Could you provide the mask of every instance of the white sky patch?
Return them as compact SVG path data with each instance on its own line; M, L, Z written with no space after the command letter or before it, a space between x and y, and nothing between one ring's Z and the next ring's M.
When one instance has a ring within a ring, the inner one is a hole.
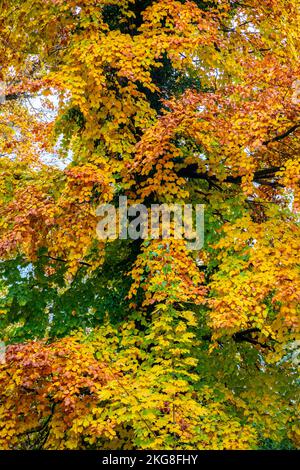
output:
M59 102L58 97L53 89L51 94L46 96L42 94L31 97L26 97L23 101L25 107L31 115L33 115L42 122L53 122L57 116ZM53 109L51 109L47 106L47 102L53 106Z

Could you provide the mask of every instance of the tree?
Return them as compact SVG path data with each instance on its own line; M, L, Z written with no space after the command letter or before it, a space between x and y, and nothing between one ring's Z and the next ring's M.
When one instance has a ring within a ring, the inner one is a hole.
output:
M3 0L0 15L2 41L0 48L1 78L5 91L0 104L1 204L0 230L1 314L1 336L7 345L6 362L0 366L0 445L2 449L104 449L230 449L295 448L299 446L297 384L299 333L299 222L300 192L298 64L300 11L297 0L240 1L117 0ZM131 203L205 204L205 243L201 251L189 251L183 240L118 240L106 242L97 239L97 206L106 203L115 204L125 194Z

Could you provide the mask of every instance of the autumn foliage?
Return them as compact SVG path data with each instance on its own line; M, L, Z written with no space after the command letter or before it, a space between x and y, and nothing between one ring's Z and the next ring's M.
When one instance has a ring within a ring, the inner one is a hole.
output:
M6 355L0 366L0 449L293 449L299 447L299 319L300 107L300 12L298 0L180 0L3 0L0 5L0 202L0 338L6 345ZM205 241L201 251L188 251L184 240L118 240L106 242L97 238L97 206L107 203L117 204L118 197L126 195L131 204L174 203L205 204Z

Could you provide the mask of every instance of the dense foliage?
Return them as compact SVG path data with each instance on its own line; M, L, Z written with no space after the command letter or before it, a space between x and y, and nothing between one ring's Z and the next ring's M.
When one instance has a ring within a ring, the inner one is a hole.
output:
M6 358L0 366L0 449L291 449L299 447L299 392L298 371L300 278L299 273L300 145L299 0L119 0L2 0L0 4L0 79L3 83L0 110L0 293L0 339L6 343ZM109 202L116 205L123 194L132 203L205 203L205 242L201 251L188 251L184 240L116 240L105 243L97 238L97 206Z

